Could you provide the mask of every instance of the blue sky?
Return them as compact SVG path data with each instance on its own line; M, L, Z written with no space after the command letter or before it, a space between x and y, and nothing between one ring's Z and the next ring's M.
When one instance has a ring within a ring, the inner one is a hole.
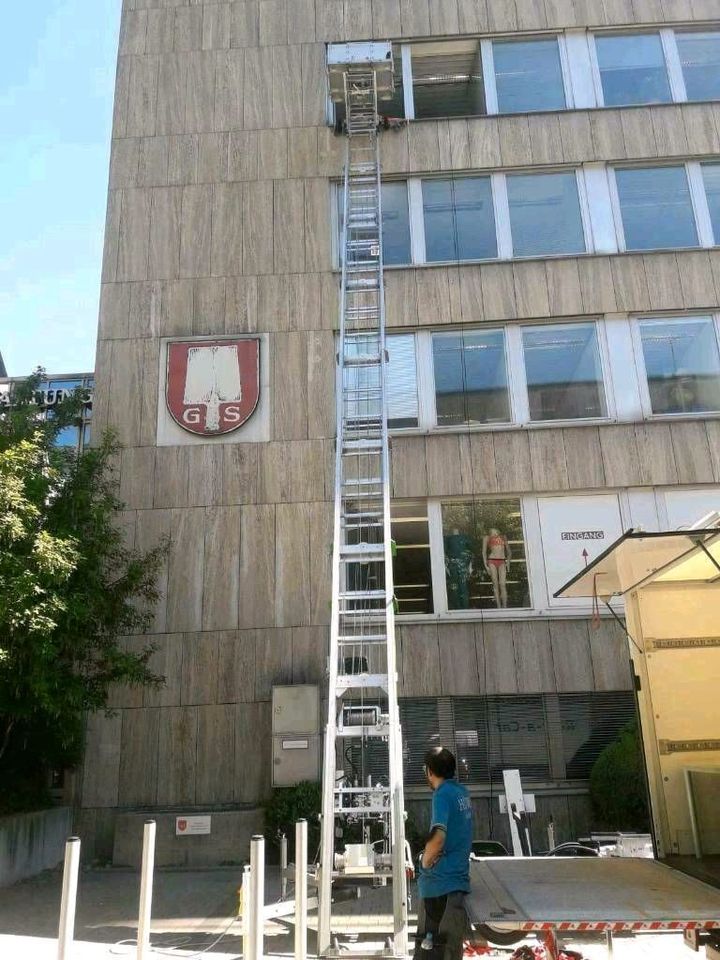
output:
M93 370L118 28L121 0L34 0L7 6L0 35L0 349L10 375L24 375L40 364L50 372Z

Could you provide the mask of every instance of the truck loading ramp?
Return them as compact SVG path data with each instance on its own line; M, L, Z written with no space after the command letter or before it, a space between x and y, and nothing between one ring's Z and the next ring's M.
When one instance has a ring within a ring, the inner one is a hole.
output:
M591 931L720 929L720 891L655 860L648 859L580 857L576 858L532 857L522 858L499 857L472 861L470 867L471 891L466 900L466 909L470 922L507 930L542 931L586 930Z

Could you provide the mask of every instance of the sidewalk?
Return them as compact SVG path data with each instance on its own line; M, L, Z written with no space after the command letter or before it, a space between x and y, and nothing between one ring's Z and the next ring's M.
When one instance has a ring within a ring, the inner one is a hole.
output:
M238 960L242 955L241 924L235 919L242 869L235 867L201 871L157 871L154 882L152 933L153 958L210 956L215 960ZM73 960L108 960L122 956L134 958L139 886L139 875L131 870L106 869L81 871L75 931L76 941ZM0 960L56 960L61 878L59 869L0 891ZM391 926L389 887L376 890L363 889L361 899L351 899L337 905L335 926L339 933L367 935L378 941ZM693 960L679 933L615 937L613 960ZM291 957L293 952L293 919L268 922L265 929L265 956ZM565 945L582 953L587 960L608 960L604 936L591 934L565 941ZM278 870L270 867L266 876L266 903L279 897ZM315 951L316 914L309 917L309 952ZM497 955L509 959L513 948L504 948Z

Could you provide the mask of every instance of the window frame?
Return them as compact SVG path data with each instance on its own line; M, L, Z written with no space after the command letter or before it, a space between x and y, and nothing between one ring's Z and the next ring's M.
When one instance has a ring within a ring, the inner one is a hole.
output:
M712 238L709 210L705 199L704 184L698 181L698 175L702 177L699 163L678 158L652 162L607 163L608 181L611 207L615 227L618 252L643 255L666 251L680 252L698 250L712 246L707 240ZM685 174L691 205L691 211L698 241L694 246L680 246L640 248L628 248L626 238L616 174L617 170L654 170L668 167L682 167ZM708 227L710 227L710 237L708 237Z
M430 554L433 590L434 617L442 619L463 620L491 619L495 620L514 619L523 619L538 612L537 598L543 595L537 592L541 582L537 576L537 557L531 562L529 548L530 536L527 519L528 515L527 498L520 494L505 494L445 496L432 498L427 500L430 541ZM501 501L510 499L519 500L530 604L526 607L509 607L501 609L483 608L472 608L465 610L449 610L448 604L443 533L442 504ZM540 560L541 573L545 566Z
M546 33L524 34L503 34L482 39L480 52L486 95L486 115L504 117L539 115L550 113L563 113L575 108L572 92L571 71L565 34L562 30L556 33L551 31ZM493 46L494 42L523 42L544 41L556 39L565 107L557 109L527 110L508 112L501 112L499 108Z
M429 399L429 407L431 430L440 434L456 432L460 430L472 431L494 429L507 429L516 424L517 400L512 374L515 358L511 352L507 324L490 323L486 325L476 325L459 328L439 329L434 328L428 331L429 375L430 394ZM447 337L458 334L480 332L487 333L501 331L503 338L509 419L503 422L468 424L470 423L439 425L437 421L437 401L433 341L434 336Z
M653 413L652 408L646 363L643 349L641 327L643 323L661 323L689 321L706 318L710 320L715 334L719 357L720 355L720 311L709 311L677 314L644 313L630 317L631 328L642 410L643 419L649 421L698 420L703 420L720 416L720 404L717 410L709 411L662 413Z
M520 422L520 426L555 426L600 424L613 422L617 419L613 391L608 389L608 382L610 375L609 353L605 336L605 325L602 319L590 317L585 320L563 321L548 319L514 325L519 333L519 347L518 370L522 370L519 387L521 394L522 412L527 415ZM531 420L530 415L529 391L525 361L525 356L523 331L541 328L559 328L568 326L590 326L594 328L600 366L601 379L599 384L606 412L603 417L565 418L546 420Z
M596 103L596 108L611 109L626 109L634 107L643 107L647 108L664 105L676 102L677 78L671 75L668 53L668 47L675 39L669 39L667 35L673 33L672 28L667 28L657 25L649 25L643 28L631 29L621 29L593 30L588 32L590 53L590 60ZM647 103L605 104L602 76L599 60L596 41L598 37L620 37L643 36L656 33L659 37L671 98L667 101L655 101Z
M682 69L682 61L679 48L677 41L678 35L686 36L695 33L710 33L712 32L720 34L720 21L703 25L696 22L691 24L678 26L671 30L672 36L672 47L674 51L674 56L679 77L678 89L681 91L681 97L678 102L698 103L714 103L719 100L708 99L690 100L688 97L684 73Z

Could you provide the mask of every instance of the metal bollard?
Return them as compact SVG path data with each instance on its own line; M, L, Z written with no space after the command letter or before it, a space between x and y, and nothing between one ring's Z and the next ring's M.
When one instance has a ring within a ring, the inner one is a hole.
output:
M264 921L265 905L264 901L265 847L265 841L263 835L254 835L251 840L250 873L250 886L251 890L249 923L251 930L251 952L246 960L262 960L264 952Z
M296 822L295 881L295 931L294 952L295 960L307 960L307 864L308 823L304 818Z
M71 837L66 841L64 863L61 904L58 933L58 960L69 960L73 944L77 890L81 842L79 837Z
M156 824L154 820L147 820L144 825L139 908L137 943L137 960L147 960L150 956L150 934L155 847Z
M287 890L288 882L287 878L288 858L288 840L286 835L282 833L280 840L280 859L281 881L281 899L284 900L287 898Z

